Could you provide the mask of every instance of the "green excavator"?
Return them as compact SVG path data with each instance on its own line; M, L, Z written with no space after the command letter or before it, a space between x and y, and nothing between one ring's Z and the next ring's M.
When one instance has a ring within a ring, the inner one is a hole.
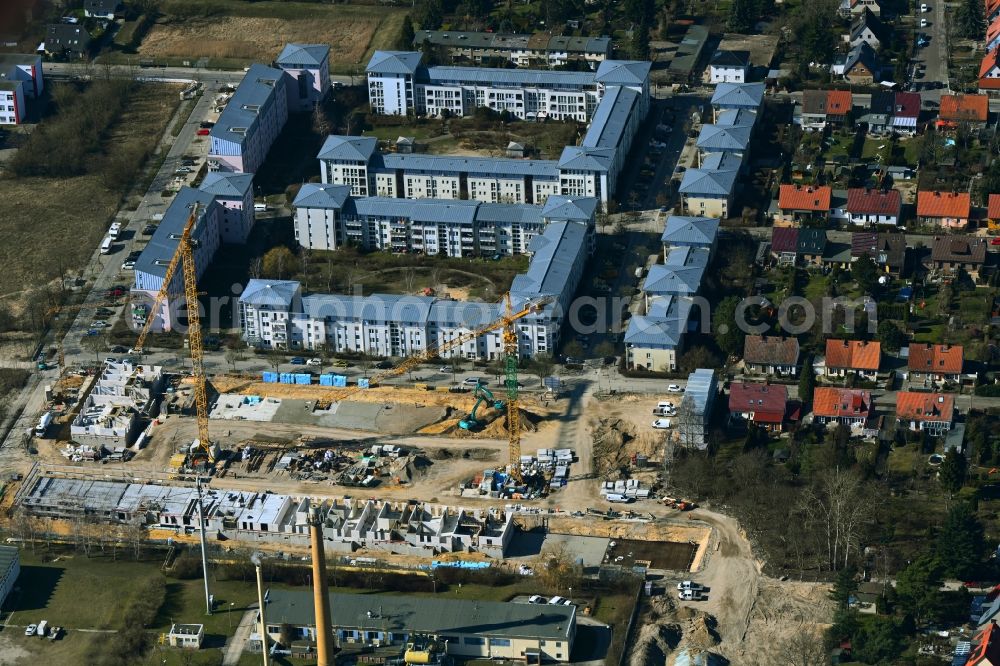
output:
M478 382L473 392L476 401L468 417L459 421L459 428L472 431L480 429L484 424L477 419L477 414L479 407L485 403L490 403L493 408L500 411L504 406L502 401L497 399L487 387Z

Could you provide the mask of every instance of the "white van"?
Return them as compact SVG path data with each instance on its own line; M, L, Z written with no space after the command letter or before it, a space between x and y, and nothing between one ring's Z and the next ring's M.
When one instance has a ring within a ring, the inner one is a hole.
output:
M254 211L257 212L265 212L269 209L268 208L267 204L263 203L255 203L254 206Z
M630 503L633 499L621 494L608 494L606 497L607 501L611 503Z
M43 637L47 634L48 624L47 620L42 620L37 626L36 631L36 635Z
M101 254L105 254L106 255L111 253L114 239L109 235L104 238L100 247Z
M113 222L110 227L108 234L112 239L117 240L120 236L122 228L120 222Z

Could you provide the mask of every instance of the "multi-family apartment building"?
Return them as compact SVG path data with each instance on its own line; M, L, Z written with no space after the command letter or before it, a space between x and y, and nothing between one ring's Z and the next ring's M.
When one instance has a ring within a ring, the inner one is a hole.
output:
M78 443L110 448L118 446L131 446L138 437L141 426L140 415L154 416L163 387L163 374L160 366L134 365L129 362L116 362L104 365L99 376L77 415L70 424L71 439Z
M418 114L432 116L450 115L459 116L470 115L476 108L486 107L498 112L506 112L519 119L545 119L589 121L607 86L629 85L641 94L648 104L649 91L648 78L650 63L630 61L602 61L595 72L582 72L439 66L422 66L420 52L376 51L367 67L370 108L375 113L390 115Z
M244 339L251 345L267 348L325 349L336 352L361 352L378 356L406 356L419 353L471 331L500 317L501 303L473 303L440 298L375 294L369 297L320 294L303 295L298 282L251 280L239 301L239 317ZM593 200L571 200L552 197L540 213L546 226L526 243L531 257L528 270L514 279L509 293L515 306L547 298L544 308L518 321L519 349L524 356L553 352L558 345L561 326L594 244L594 218L597 202ZM448 352L446 356L458 355L472 359L493 359L503 352L499 333L493 331ZM464 202L473 213L483 204ZM411 202L426 206L436 205L428 202Z
M519 67L559 67L571 62L584 62L594 69L611 55L611 39L607 37L587 37L553 36L546 33L528 34L514 34L483 32L421 30L416 32L413 45L416 50L421 50L425 43L445 50L454 59L466 60L478 64L507 59Z
M293 203L295 237L300 246L308 249L334 250L348 243L363 248L402 252L419 252L459 257L525 254L531 241L552 218L550 212L561 208L564 197L553 196L542 206L523 204L506 204L454 199L402 199L382 197L354 197L347 185L309 184L302 186Z
M41 56L25 54L0 54L0 125L16 125L24 122L27 113L26 100L37 98L44 88L44 83Z
M288 96L287 107L293 111L311 111L314 106L322 102L327 96L331 89L329 70L329 46L322 44L307 44L289 43L283 49L275 61L276 67L288 74L289 78L285 86Z
M288 113L288 95L286 89L291 77L281 70L258 64L252 64L209 133L210 146L208 156L209 171L255 173L263 162L273 142L284 126Z
M213 196L215 200L221 207L219 214L219 229L222 242L240 244L245 243L252 229L255 219L252 182L253 174L245 173L211 172L206 175L198 189Z

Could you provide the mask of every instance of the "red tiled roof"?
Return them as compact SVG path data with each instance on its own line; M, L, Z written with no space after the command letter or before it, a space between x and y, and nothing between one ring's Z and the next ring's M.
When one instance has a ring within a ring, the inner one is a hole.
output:
M965 94L943 94L940 99L939 118L946 121L974 121L985 122L988 118L988 99L987 95Z
M781 184L779 192L779 208L787 210L830 211L832 192L831 186L804 186L789 184Z
M965 666L982 666L986 664L997 665L1000 661L1000 629L994 621L985 625L972 636L973 647Z
M1000 64L1000 48L994 48L993 50L985 54L981 62L978 76L981 79L996 65Z
M896 413L899 420L916 421L940 421L951 422L953 418L954 406L954 396L949 394L906 392L902 391L897 393Z
M996 17L987 27L986 34L986 43L988 44L994 40L1000 33L1000 17Z
M962 372L964 356L962 346L950 345L910 344L909 351L908 367L910 371L923 373L940 374L957 374Z
M901 194L896 190L877 190L861 188L852 188L848 190L847 203L847 211L851 213L867 214L890 215L898 216L901 208Z
M990 194L988 201L988 209L987 216L991 219L1000 219L1000 194Z
M986 12L987 16L1000 8L1000 0L986 0Z
M730 388L729 411L737 413L754 412L754 422L781 423L784 419L788 395L787 387L783 385L772 385L753 383L733 383Z
M831 90L827 92L826 113L829 115L845 115L851 111L852 105L852 95L850 91L840 90Z
M813 403L813 412L815 416L831 418L836 417L858 417L868 419L872 405L870 390L847 389L832 387L818 387L814 390Z
M787 227L773 227L772 232L771 247L772 251L777 253L784 252L795 252L798 244L798 229Z
M932 217L965 219L969 218L971 207L971 198L969 192L919 191L917 198L917 217Z
M880 342L832 339L828 339L826 345L826 367L831 368L846 368L856 370L878 371L880 365L881 347Z
M894 101L895 105L894 117L918 118L921 107L921 98L919 93L898 91L896 92Z

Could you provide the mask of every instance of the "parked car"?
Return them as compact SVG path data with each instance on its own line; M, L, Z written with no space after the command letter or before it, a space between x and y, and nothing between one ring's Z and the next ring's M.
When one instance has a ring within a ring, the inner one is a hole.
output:
M392 363L387 360L384 360L379 362L375 365L376 369L380 369L383 370L392 368Z
M141 234L145 236L150 236L154 234L157 228L157 225L152 223L148 223L141 229Z
M196 134L199 136L208 136L210 133L210 129L206 128L201 128L197 130Z
M188 174L192 172L191 168L186 166L182 166L175 170L175 174Z
M528 600L528 604L542 604L546 603L546 599L540 595L531 595Z
M107 308L100 308L95 311L95 315L99 317L111 317L115 312Z
M349 366L348 362L342 359L338 359L332 362L333 366L341 368L345 368Z
M922 28L929 27L929 22L927 19L921 18L920 21L920 27Z
M553 605L562 605L567 606L572 604L571 600L564 598L560 596L554 596L548 600L548 604Z
M670 401L658 401L656 408L659 409L667 409L672 410L675 408L674 404Z
M26 628L24 634L26 636L31 636L35 635L37 628L37 624L29 624Z
M125 260L121 266L121 270L134 270L136 263L134 260Z
M60 636L62 632L62 626L56 626L52 628L49 638L52 642L53 641L57 640Z
M685 389L678 385L674 384L670 384L667 388L667 392L677 393L681 393Z
M118 360L114 357L106 357L104 360L105 363L116 363L117 361Z
M198 125L202 128L210 128L214 127L215 123L211 121L203 121Z
M678 583L676 588L680 591L687 590L691 590L700 591L704 589L702 585L690 580L686 580Z
M307 360L306 364L310 366L318 366L322 365L322 361L319 357L315 357Z
M669 429L671 426L671 422L669 418L661 418L653 421L651 425L655 429Z
M294 357L290 359L289 363L293 365L304 365L306 364L306 360L304 358L300 357Z
M683 590L678 593L678 597L680 600L693 601L697 601L702 599L702 595L700 592L692 590Z
M99 329L107 328L110 326L107 321L101 320L97 320L91 323L91 327Z
M477 377L468 377L463 380L462 385L469 386L473 387L477 385L485 385L488 383L481 378Z
M115 345L110 350L111 353L119 354L123 354L127 352L127 348L121 345Z
M657 407L652 410L653 415L658 416L664 416L671 417L676 416L676 411L672 408L665 408Z

